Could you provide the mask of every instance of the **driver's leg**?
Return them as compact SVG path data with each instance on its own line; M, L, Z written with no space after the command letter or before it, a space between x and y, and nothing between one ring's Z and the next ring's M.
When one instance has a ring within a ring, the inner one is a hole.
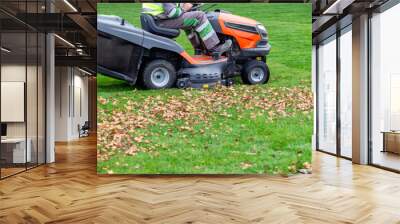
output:
M210 23L207 18L205 13L201 11L195 11L183 13L180 17L173 19L167 19L158 21L159 26L168 28L172 28L176 29L178 28L187 30L193 28L199 35L207 49L211 50L216 47L220 43L219 39Z

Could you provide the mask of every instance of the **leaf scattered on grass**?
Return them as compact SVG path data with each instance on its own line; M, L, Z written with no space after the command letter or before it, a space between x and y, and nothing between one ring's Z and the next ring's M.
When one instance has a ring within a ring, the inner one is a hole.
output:
M242 169L247 169L253 166L252 164L244 162L243 161L240 165Z
M136 145L132 145L125 153L128 155L136 155L139 150L138 149Z
M197 134L203 134L208 131L207 129L219 115L227 119L250 119L270 122L274 119L291 115L300 112L307 113L311 111L313 106L312 94L309 88L297 88L274 87L268 88L257 86L236 86L234 87L220 87L209 90L182 90L182 95L149 96L139 103L127 97L121 97L117 100L111 97L107 99L99 96L98 123L98 160L107 160L117 153L123 152L133 156L140 152L149 152L163 147L144 139L143 132L147 135L156 135L172 136L174 128L182 132L181 138L187 140L190 144L190 136ZM156 124L161 127L173 126L166 131L158 133L151 133L148 129ZM225 127L222 122L220 125L224 133L229 133L233 130ZM199 124L203 124L204 128L195 131L194 127ZM211 139L218 139L217 135L212 134ZM245 164L241 167L249 168L251 164ZM205 144L203 148L209 148ZM174 124L178 122L178 127ZM148 146L143 146L144 142Z

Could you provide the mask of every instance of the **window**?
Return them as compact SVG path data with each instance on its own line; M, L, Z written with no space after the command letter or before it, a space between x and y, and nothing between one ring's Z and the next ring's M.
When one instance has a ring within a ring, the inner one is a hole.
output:
M340 42L340 123L340 155L348 158L352 158L352 34L351 25L341 31Z
M0 103L0 121L2 129L2 137L0 147L0 178L4 178L11 175L18 173L45 163L45 60L46 56L45 49L45 36L44 34L4 13L0 12L0 17L9 21L0 25L0 45L1 49L0 66L0 88L1 92ZM34 13L41 12L44 2L37 1L31 2L10 2L4 4L10 4L10 6L17 6L23 12Z
M324 151L332 153L336 153L336 74L336 36L334 35L319 45L318 50L318 97L318 145L318 149Z
M26 32L5 32L2 29L1 38L1 71L0 84L1 94L0 103L1 117L1 123L6 131L3 131L0 147L1 161L1 178L6 177L26 170L26 164L31 161L31 142L27 135L27 122L25 110L26 106L25 102L26 96L27 84L27 40Z
M400 170L400 100L400 66L399 59L400 46L399 42L400 38L400 33L397 27L400 20L400 5L397 5L379 14L375 14L371 20L372 38L371 55L372 59L371 88L371 127L372 148L371 159L373 164L397 170Z

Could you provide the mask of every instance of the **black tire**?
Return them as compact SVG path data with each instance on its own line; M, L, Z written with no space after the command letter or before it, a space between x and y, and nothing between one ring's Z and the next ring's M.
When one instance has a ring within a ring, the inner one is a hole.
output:
M244 83L252 85L259 84L263 84L268 82L269 80L270 72L268 67L264 62L256 60L251 60L246 63L243 67L241 76ZM263 72L262 73L262 74L259 73Z
M161 89L170 88L175 84L176 80L176 72L175 68L169 61L161 59L157 59L157 60L152 61L145 65L145 67L143 70L142 81L145 88L150 89Z

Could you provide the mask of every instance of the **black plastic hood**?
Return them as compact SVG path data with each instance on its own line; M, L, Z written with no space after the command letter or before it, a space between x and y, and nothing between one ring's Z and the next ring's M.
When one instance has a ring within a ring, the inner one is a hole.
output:
M161 49L174 52L179 54L183 52L184 50L175 40L153 34L146 31L140 28L134 26L126 21L120 17L116 16L102 15L98 15L97 23L97 27L98 31L109 34L116 37L120 38L137 45L141 46L146 49L150 49L154 48Z

